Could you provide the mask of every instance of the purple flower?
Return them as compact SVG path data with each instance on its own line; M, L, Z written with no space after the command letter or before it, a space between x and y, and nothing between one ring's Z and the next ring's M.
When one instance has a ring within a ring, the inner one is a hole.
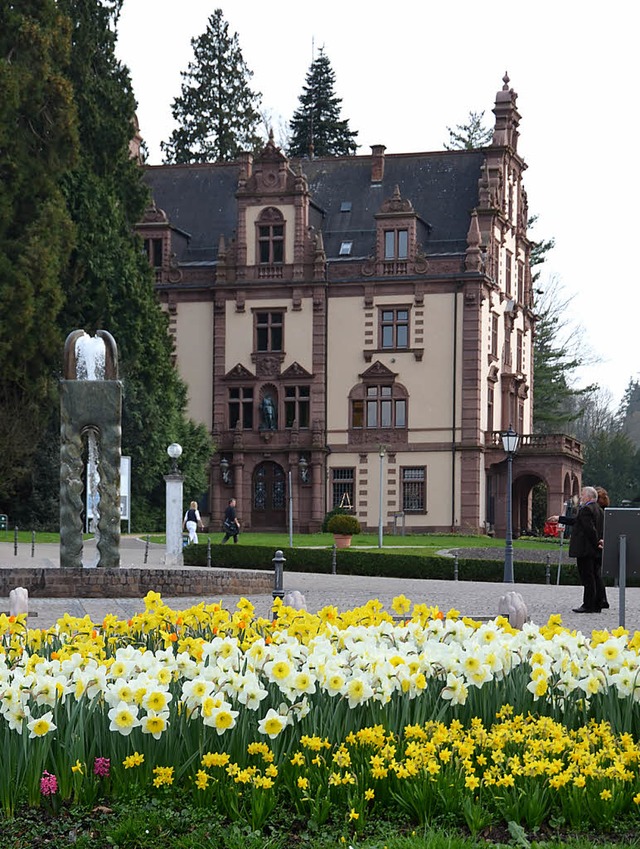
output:
M94 761L93 774L99 777L109 777L110 771L110 759L102 757L96 757Z
M55 794L58 790L57 777L45 770L42 775L40 783L40 789L43 796L50 796Z

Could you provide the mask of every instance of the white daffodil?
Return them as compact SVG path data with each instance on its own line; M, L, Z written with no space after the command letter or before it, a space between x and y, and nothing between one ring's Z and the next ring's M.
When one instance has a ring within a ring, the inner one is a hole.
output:
M137 705L130 705L122 701L108 712L108 717L111 721L109 728L110 731L117 731L124 736L128 736L134 728L139 726L140 722L137 715L138 711Z
M45 736L49 733L56 730L56 726L53 722L53 714L51 710L39 717L32 717L27 723L27 727L30 732L29 737L32 738Z

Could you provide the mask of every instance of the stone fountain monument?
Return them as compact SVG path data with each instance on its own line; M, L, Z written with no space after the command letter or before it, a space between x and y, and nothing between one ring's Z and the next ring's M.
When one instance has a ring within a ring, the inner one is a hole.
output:
M63 378L60 383L61 429L60 526L60 567L82 567L84 493L83 472L88 468L86 485L90 496L98 553L97 567L120 567L120 483L122 384L118 379L117 347L114 338L106 330L99 330L93 338L82 329L69 333L65 344Z

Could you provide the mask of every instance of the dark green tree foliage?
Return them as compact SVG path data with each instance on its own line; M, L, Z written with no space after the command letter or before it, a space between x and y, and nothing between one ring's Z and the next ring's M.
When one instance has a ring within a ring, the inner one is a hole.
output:
M209 19L205 32L191 41L194 53L194 61L190 62L186 72L182 72L183 82L180 95L172 103L172 113L179 126L173 131L168 142L161 142L167 163L185 163L235 160L242 151L259 149L264 144L258 134L260 95L251 90L249 82L253 74L244 62L237 35L230 36L227 22L223 19L222 10L216 9Z
M62 339L57 319L64 301L61 280L73 243L74 229L59 182L74 162L77 152L77 121L72 89L67 75L70 52L70 25L53 0L24 0L20 4L0 3L0 446L0 508L8 509L7 500L14 496L17 486L28 476L35 449L47 422L53 374L59 361Z
M470 111L465 124L458 124L454 128L448 127L449 139L448 143L445 143L445 149L450 150L471 150L481 148L490 144L493 136L493 129L485 127L483 123L484 117L484 111L480 112L476 112Z
M335 74L328 58L321 49L318 56L311 64L306 77L306 84L299 98L299 106L290 122L291 136L288 153L291 157L338 156L355 154L358 146L355 140L358 132L349 130L348 121L340 119L341 99L334 94Z
M185 483L200 492L210 445L205 429L185 422L186 390L173 365L167 319L156 301L150 267L132 227L141 218L147 199L141 170L128 154L135 104L128 72L115 58L115 24L122 0L97 3L93 0L59 0L59 5L74 22L71 75L78 111L82 146L78 163L64 184L67 201L76 226L77 239L66 282L69 297L63 313L65 335L78 326L93 334L99 327L109 330L117 341L120 360L120 376L124 384L122 450L132 456L132 504L133 524L139 527L157 523L164 510L164 474L168 471L167 445L181 438L185 453L190 459L196 480Z
M602 431L593 435L584 447L585 464L583 469L582 478L586 484L604 487L608 492L612 506L621 506L623 501L634 501L640 498L640 454L628 436L618 429L617 431Z

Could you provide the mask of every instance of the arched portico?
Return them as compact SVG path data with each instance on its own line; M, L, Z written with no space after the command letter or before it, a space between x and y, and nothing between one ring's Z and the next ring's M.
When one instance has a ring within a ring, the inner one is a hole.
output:
M531 510L532 490L537 483L543 482L547 489L547 515L557 515L563 512L565 502L580 491L583 461L581 444L573 438L563 435L529 435L523 437L517 452L513 458L513 488L512 495L514 536L531 527ZM504 536L506 531L506 506L507 462L505 453L495 440L494 445L486 454L488 522L497 536Z

